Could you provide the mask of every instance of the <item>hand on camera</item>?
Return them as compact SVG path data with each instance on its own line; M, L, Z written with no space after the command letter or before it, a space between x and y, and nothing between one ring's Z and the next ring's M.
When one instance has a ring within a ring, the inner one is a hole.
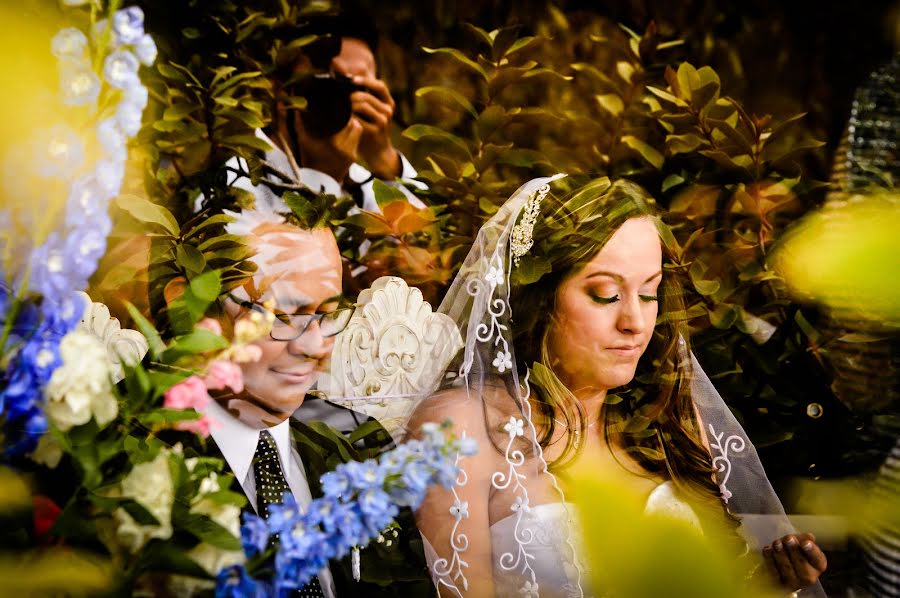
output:
M392 145L390 131L395 105L388 88L384 82L372 76L357 75L353 77L353 83L365 87L368 91L356 91L350 94L354 118L363 126L359 146L359 156L374 175L383 180L392 180L398 177L401 171L401 162L399 153Z
M340 183L344 181L352 164L356 162L360 147L360 140L364 128L357 118L350 118L346 126L335 134L325 138L321 138L310 135L304 130L302 120L298 117L295 124L298 136L302 165L327 174Z

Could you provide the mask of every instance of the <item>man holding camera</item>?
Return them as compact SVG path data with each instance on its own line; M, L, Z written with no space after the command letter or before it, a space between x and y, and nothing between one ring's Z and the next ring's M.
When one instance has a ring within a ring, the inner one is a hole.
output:
M310 30L326 39L314 47L307 47L290 69L276 76L275 85L278 99L272 124L264 131L257 131L257 135L274 148L265 155L266 167L279 173L272 185L251 186L249 179L239 179L233 184L254 193L257 203L275 207L282 205L277 183L299 184L316 192L338 196L350 194L360 209L379 212L372 188L376 178L400 188L414 207L421 208L425 205L398 182L416 176L416 171L392 144L390 133L395 105L387 85L377 77L374 51L377 46L377 35L370 21L360 16L344 14L321 19ZM299 110L289 105L289 99L302 96L307 106Z

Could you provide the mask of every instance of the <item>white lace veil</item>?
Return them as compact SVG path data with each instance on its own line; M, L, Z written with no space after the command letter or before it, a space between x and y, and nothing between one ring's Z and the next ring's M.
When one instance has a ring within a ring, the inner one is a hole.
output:
M513 230L534 205L528 199L549 189L550 183L565 175L533 179L518 189L481 229L438 311L449 316L458 325L465 346L446 367L438 391L416 402L406 426L413 435L419 423L452 418L455 432L480 441L479 455L458 462L462 469L459 486L452 491L433 489L418 515L433 578L444 595L482 596L488 586L498 595L555 596L584 596L588 577L575 549L577 531L566 524L572 522L564 494L546 462L532 417L528 376L519 375L528 369L518 367L513 343L515 319L510 306L511 243L522 239ZM682 339L680 359L693 365L691 393L708 438L712 461L723 496L733 514L754 514L758 521L749 532L748 545L754 550L792 530L750 441ZM537 586L537 571L549 545L560 560L552 565L561 568L559 587ZM564 513L550 520L535 515L550 504ZM492 564L488 571L475 565L485 561ZM480 481L489 493L476 493ZM486 575L493 580L484 586Z

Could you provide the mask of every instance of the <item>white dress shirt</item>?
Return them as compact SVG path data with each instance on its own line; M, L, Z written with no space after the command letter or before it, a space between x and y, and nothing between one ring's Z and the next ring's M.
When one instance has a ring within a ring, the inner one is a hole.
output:
M265 160L281 173L296 179L296 183L301 184L315 192L338 196L345 195L341 184L331 176L318 170L300 167L296 173L286 153L279 148L263 131L258 129L255 135L273 148L265 154ZM233 172L228 172L227 184L249 191L254 194L257 208L283 211L287 209L281 197L265 184L254 186L248 177L239 176ZM361 185L363 210L381 213L373 191L374 176L360 164L354 163L350 168L347 178ZM400 153L402 169L397 181L386 181L386 184L397 187L407 198L410 204L417 208L424 208L425 204L403 185L397 182L401 180L407 185L424 188L423 183L411 179L417 175L417 171L405 157ZM248 165L242 158L234 157L226 164L236 170L249 171ZM358 212L360 208L352 208L350 213ZM199 211L199 203L194 208Z
M211 426L210 433L242 488L251 506L256 510L256 486L252 463L258 442L260 430L249 426L234 417L214 401L210 401L205 414L215 423ZM267 428L277 444L279 458L287 482L299 506L304 509L312 499L304 468L292 440L289 420L285 420L275 426ZM335 598L336 594L333 578L329 569L325 567L317 573L325 598Z

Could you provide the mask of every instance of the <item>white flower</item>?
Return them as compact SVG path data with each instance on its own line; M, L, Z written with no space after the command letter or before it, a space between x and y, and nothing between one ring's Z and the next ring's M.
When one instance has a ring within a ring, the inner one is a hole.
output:
M118 195L121 189L122 181L124 177L124 161L118 160L100 160L96 166L96 177L102 191L112 196Z
M530 510L529 506L525 499L521 496L517 496L514 502L510 507L511 511L516 512L520 510L527 514Z
M156 518L160 525L140 525L123 509L119 509L114 513L117 524L116 534L120 543L133 553L141 549L151 538L168 539L172 534L171 512L174 501L174 490L169 467L169 451L161 451L154 460L136 465L121 483L122 496L132 498L138 502Z
M491 364L501 373L512 368L512 357L511 352L500 350Z
M494 286L498 286L503 284L504 278L504 274L502 268L495 267L491 267L488 272L485 276L485 281Z
M63 103L67 105L78 106L93 104L98 98L101 86L100 78L88 65L66 60L61 64L60 75L60 85Z
M85 153L84 144L80 136L70 126L60 124L46 129L37 131L33 141L33 156L38 165L40 175L46 177L67 177L83 166L85 160Z
M459 501L458 499L454 501L454 505L450 507L449 512L457 519L469 518L468 505L468 501Z
M54 371L45 390L47 401L45 412L53 423L61 430L66 431L72 427L86 423L93 417L102 428L116 417L118 409L117 403L112 393L111 373L105 347L93 336L82 331L76 330L64 336L60 344L60 352L62 359L62 365Z
M146 87L142 85L135 85L124 90L123 99L123 103L140 112L147 106L149 99L149 93Z
M523 597L528 598L539 598L539 586L537 582L533 583L530 581L526 581L522 587L519 592Z
M119 160L125 160L126 141L124 136L120 130L118 124L114 118L106 118L97 125L97 137L107 154Z
M47 433L41 437L36 448L30 457L35 462L46 466L51 469L56 468L63 454L62 449L53 434Z
M82 58L87 47L88 41L83 32L76 28L72 27L68 27L60 30L53 38L51 42L52 54L58 58L73 58L78 59Z
M118 42L126 44L134 44L138 42L144 34L144 14L141 8L137 6L132 6L118 11L112 16L113 30Z
M509 421L503 426L503 430L507 432L511 437L524 435L524 420L513 417L510 417Z
M140 81L138 75L139 62L136 56L128 50L118 50L108 55L104 63L104 75L107 82L112 86L121 89L125 89L133 85L139 85Z
M142 64L149 66L153 64L157 57L157 46L152 38L149 34L145 34L134 44L134 49L135 53Z
M139 132L142 125L143 110L146 105L146 101L142 104L136 99L130 102L126 97L126 100L119 104L115 116L118 125L124 134L128 137L133 137ZM143 86L134 86L135 89L144 89Z

